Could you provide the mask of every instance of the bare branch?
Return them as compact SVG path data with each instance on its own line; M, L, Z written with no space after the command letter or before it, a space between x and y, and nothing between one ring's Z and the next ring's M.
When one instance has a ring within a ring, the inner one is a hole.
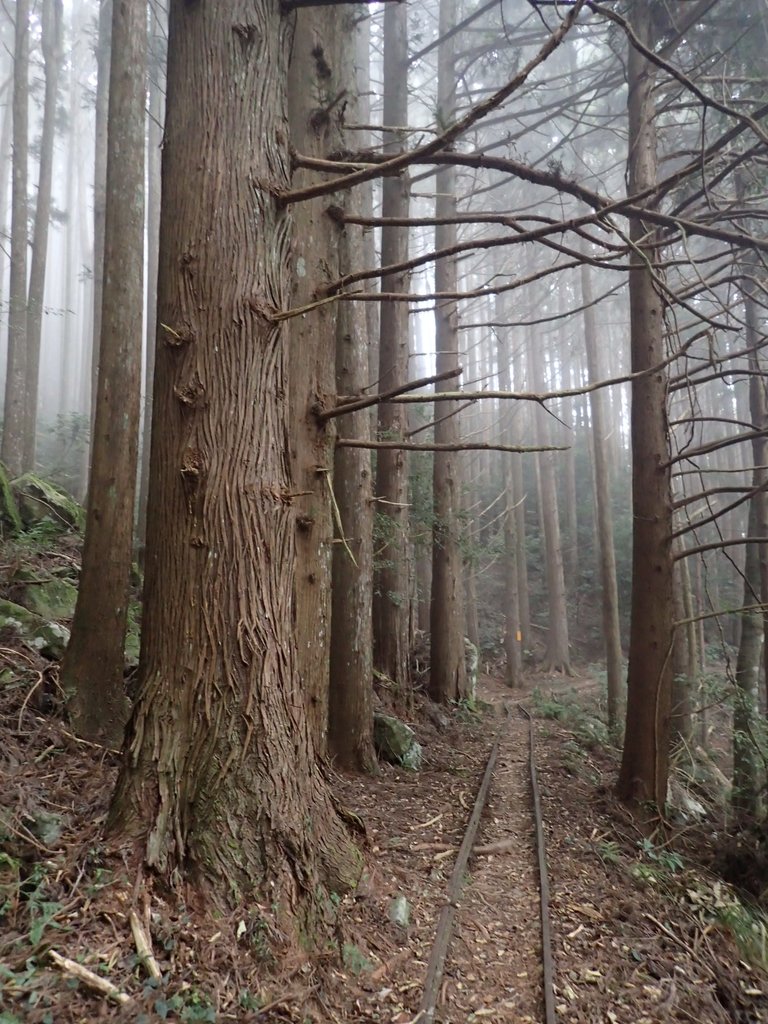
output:
M504 86L484 101L476 105L462 118L457 121L441 135L413 151L399 154L375 168L363 169L344 176L330 183L325 183L280 193L278 198L285 205L307 200L331 193L341 188L349 188L385 174L398 173L419 158L423 159L449 146L472 126L481 120L491 111L498 107L524 84L530 75L560 44L585 4L586 0L576 0L557 29L552 33L533 58Z
M768 537L762 536L751 537L747 537L726 539L696 546L686 549L682 549L673 555L673 560L675 561L711 550L719 550L731 546L755 544L764 544L768 543Z
M460 442L456 444L447 444L427 443L421 444L396 441L365 441L354 439L339 438L336 442L336 447L351 447L369 449L378 449L418 451L467 451L471 450L494 451L523 454L547 451L568 451L570 446L523 446L505 445L476 442Z
M337 404L334 408L317 412L316 417L321 424L332 418L355 412L392 399L409 391L440 381L457 377L463 372L461 367L456 367L442 373L412 381L383 393L360 398L346 396L337 399Z

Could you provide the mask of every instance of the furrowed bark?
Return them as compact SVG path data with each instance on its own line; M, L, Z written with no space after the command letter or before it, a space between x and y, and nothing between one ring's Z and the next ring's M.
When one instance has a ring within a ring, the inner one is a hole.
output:
M292 507L289 444L291 426L287 331L272 315L290 305L291 218L274 197L291 181L286 86L291 37L290 21L273 0L234 0L227 4L194 4L173 0L170 12L167 108L163 171L157 346L147 536L144 628L137 700L108 827L115 837L134 841L147 866L171 882L182 877L204 886L217 905L239 905L259 893L287 924L296 912L312 911L324 887L340 892L355 884L361 871L360 858L336 810L316 758L315 738L299 677L297 646L308 638L295 635L292 610L296 567L295 515Z
M669 459L670 451L667 404L667 373L661 368L632 380L631 432L633 507L633 576L625 740L617 791L620 798L629 804L665 807L668 774L674 609L673 598L672 520ZM659 256L654 232L639 216L631 220L630 237L635 244L629 273L631 369L633 373L661 366L664 357L663 300L656 287L650 267ZM657 179L657 150L652 65L631 45L628 58L629 164L629 192L652 187ZM636 0L631 7L635 34L648 46L652 39L652 12L647 5Z

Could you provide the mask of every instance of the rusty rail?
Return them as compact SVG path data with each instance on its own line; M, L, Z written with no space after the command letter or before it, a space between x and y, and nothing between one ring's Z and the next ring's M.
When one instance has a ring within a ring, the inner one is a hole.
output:
M436 935L429 960L423 993L418 1013L410 1024L434 1024L435 1015L458 902L464 885L467 864L475 842L483 809L487 801L503 731L503 725L497 734L491 749L449 883L446 901L441 910L436 927ZM521 703L517 707L528 722L529 740L529 767L539 877L542 948L544 1015L545 1024L556 1024L554 976L554 960L552 955L549 887L545 840L536 762L534 724L531 715Z
M528 722L529 730L529 768L535 826L540 895L540 911L542 946L543 986L545 1017L546 1024L556 1024L555 994L554 987L554 960L552 955L549 885L546 849L535 753L535 739L533 718L523 704L518 704L519 709Z
M491 750L464 836L456 858L448 889L447 901L442 908L438 920L436 937L431 952L420 1009L415 1020L422 1024L432 1024L434 1018L458 900L463 888L466 868L475 840L483 810L486 804L502 734L500 729Z

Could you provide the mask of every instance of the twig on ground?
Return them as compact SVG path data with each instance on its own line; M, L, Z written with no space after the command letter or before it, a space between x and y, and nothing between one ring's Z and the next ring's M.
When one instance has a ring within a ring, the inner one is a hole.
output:
M97 975L80 964L66 957L62 956L54 950L49 950L49 957L61 970L82 982L88 987L122 1005L126 1005L131 1002L131 997L121 991L110 981Z
M24 713L30 700L37 689L42 683L44 678L42 672L38 672L36 681L35 682L26 695L20 709L18 719L18 728L21 732Z
M139 918L135 910L130 910L129 915L129 920L138 956L150 977L159 981L162 977L162 973L153 953L151 940Z

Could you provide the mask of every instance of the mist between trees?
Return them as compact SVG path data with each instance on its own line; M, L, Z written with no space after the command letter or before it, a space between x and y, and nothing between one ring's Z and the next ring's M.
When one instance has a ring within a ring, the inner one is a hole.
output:
M673 744L708 745L712 699L733 703L734 802L741 813L756 812L765 783L763 743L768 536L765 380L767 11L758 0L362 3L256 0L211 3L72 0L16 0L0 16L0 194L4 391L2 458L10 480L32 471L70 491L88 507L79 598L61 674L73 726L83 738L125 748L107 831L166 879L204 876L221 902L271 883L289 914L321 886L342 892L360 877L360 854L319 763L323 756L363 773L374 768L373 707L380 694L403 709L413 701L412 651L431 636L428 696L440 704L472 699L465 642L515 690L542 669L568 675L590 662L605 665L608 728L624 745L617 794L641 816L663 809ZM144 567L141 661L130 702L125 694L123 650L133 560Z

